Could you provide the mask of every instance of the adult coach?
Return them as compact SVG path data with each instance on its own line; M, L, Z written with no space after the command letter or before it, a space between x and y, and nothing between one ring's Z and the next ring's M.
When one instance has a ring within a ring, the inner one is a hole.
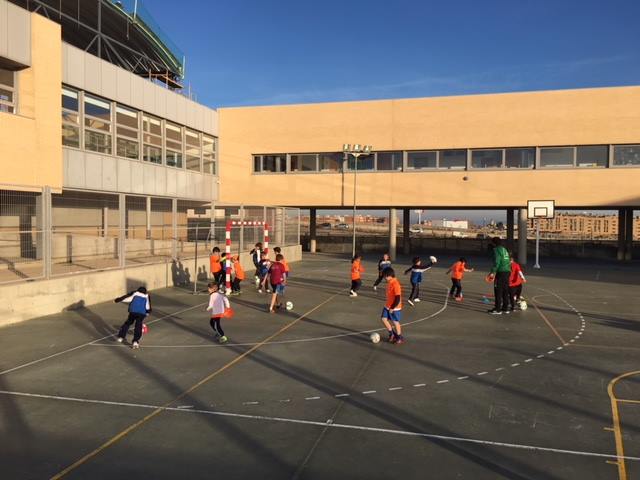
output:
M499 237L495 237L491 240L493 247L493 265L489 275L489 279L494 281L494 287L495 305L493 309L487 312L495 315L510 314L509 307L510 303L509 294L509 281L511 270L511 259L509 253L506 248L502 246L502 242Z

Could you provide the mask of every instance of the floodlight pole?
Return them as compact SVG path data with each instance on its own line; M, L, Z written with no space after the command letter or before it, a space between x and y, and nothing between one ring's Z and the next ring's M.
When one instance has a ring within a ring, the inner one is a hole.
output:
M536 218L536 258L535 262L534 269L540 269L541 267L539 263L539 252L540 230L540 218Z
M352 257L354 257L356 253L356 217L357 195L357 176L358 158L362 155L370 155L372 147L368 145L353 144L353 149L351 144L343 144L343 152L348 156L350 153L354 158L354 173L353 196L353 218L352 225L353 230L352 235Z

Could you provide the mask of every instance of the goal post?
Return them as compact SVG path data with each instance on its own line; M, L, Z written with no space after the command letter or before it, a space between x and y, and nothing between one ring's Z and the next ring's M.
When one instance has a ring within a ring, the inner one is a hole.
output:
M231 292L231 273L232 269L231 256L231 250L232 246L231 237L232 227L255 226L263 226L264 237L264 249L265 253L268 253L268 243L269 239L268 224L262 221L236 221L228 220L226 224L225 233L225 294L228 296Z

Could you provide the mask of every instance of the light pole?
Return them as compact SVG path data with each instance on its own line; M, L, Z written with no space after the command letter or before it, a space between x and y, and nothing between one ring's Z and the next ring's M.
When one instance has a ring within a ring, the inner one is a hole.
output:
M358 158L362 155L367 155L371 154L372 147L370 145L352 144L343 144L343 152L347 155L353 155L354 159L354 173L353 196L353 220L352 257L355 256L356 248L356 195Z

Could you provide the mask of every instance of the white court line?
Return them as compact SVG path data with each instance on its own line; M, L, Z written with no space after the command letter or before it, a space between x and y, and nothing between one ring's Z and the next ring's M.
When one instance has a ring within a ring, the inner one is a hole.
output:
M254 415L197 409L183 409L176 407L167 407L156 405L77 398L7 391L0 391L0 394L25 397L56 400L81 403L105 405L177 412L184 414L197 414L233 418L314 426L325 428L333 428L416 437L453 442L465 443L550 453L610 459L614 460L623 459L627 461L640 461L640 457L626 456L620 457L614 454L572 450L495 441L435 434L423 432L370 427L359 425L333 423L259 415Z
M15 367L5 370L0 372L0 376L47 360L82 348L103 340L114 337L118 332L113 333L108 335L77 346L56 353ZM206 302L171 313L145 323L149 325L161 320L178 315L193 309L206 305ZM122 346L119 343L118 346Z

